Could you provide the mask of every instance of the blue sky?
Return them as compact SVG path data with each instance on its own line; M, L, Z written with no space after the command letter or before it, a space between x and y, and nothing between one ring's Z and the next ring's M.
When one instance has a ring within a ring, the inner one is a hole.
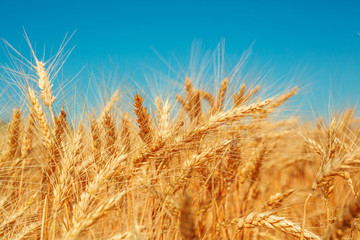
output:
M83 66L87 68L103 66L108 69L113 68L109 59L115 60L117 66L129 72L140 72L144 65L166 70L155 50L166 60L176 56L185 66L188 62L192 42L199 39L205 49L214 49L219 42L225 39L225 51L233 58L240 58L241 54L253 44L250 65L260 68L264 66L271 70L272 79L292 80L291 85L298 84L306 86L305 91L313 105L321 107L327 104L330 85L338 105L355 104L358 100L360 85L360 1L107 1L60 1L0 0L0 37L4 38L23 53L28 51L23 35L23 26L33 43L40 49L45 45L47 49L58 48L66 32L77 31L68 46L76 46L63 70L70 76L75 75ZM6 63L6 54L0 52L0 63Z

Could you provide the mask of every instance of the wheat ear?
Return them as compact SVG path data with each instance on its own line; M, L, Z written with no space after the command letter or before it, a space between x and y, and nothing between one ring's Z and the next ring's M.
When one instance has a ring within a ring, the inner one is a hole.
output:
M106 138L106 144L105 149L107 150L108 154L110 157L115 155L117 151L117 147L115 143L116 143L117 139L115 125L114 121L110 113L109 113L104 116L104 118L105 132L107 137Z
M48 71L45 67L45 63L40 61L34 56L36 61L36 64L35 69L39 78L38 81L38 85L41 91L41 95L40 96L43 101L44 101L45 105L51 108L52 105L56 98L53 96L52 91L52 85L50 81Z
M239 229L257 227L255 226L278 230L286 234L296 237L300 237L301 233L301 227L297 225L285 218L274 215L270 212L265 212L258 214L255 212L253 212L246 217L237 220L237 225ZM321 238L317 235L305 229L304 230L304 239L320 240Z
M226 93L228 86L228 78L224 78L220 85L220 87L217 99L216 100L216 109L215 107L214 112L222 111L225 98Z
M148 145L152 143L153 139L153 134L151 129L150 120L150 116L148 112L147 113L147 108L143 106L143 103L144 99L138 94L136 94L134 98L135 103L134 104L134 111L137 117L137 120L139 128L139 135L143 142L147 144Z
M132 140L131 136L131 132L130 127L131 129L131 123L129 117L130 116L126 113L123 113L121 119L121 130L120 137L123 148L125 153L130 153L132 149L132 143L131 145Z
M13 117L10 126L10 135L8 139L8 145L9 149L8 160L11 160L15 158L15 155L19 147L19 139L21 120L21 114L20 109L15 109L13 113Z
M31 103L34 108L35 114L36 112L36 117L39 124L42 132L43 134L43 138L45 145L49 151L51 148L51 135L48 123L45 116L42 108L38 100L37 99L35 94L33 90L29 88L28 87L29 98Z
M0 225L0 236L4 236L5 233L10 231L13 227L15 222L19 220L22 216L26 214L27 210L31 207L37 197L37 194L33 194L29 199L17 212L12 214L9 218L5 219Z
M264 207L267 211L271 210L277 207L287 198L296 190L294 189L290 189L286 191L281 193L277 193L269 197L268 201L267 202Z
M119 97L119 90L116 90L114 94L112 96L107 104L102 111L98 118L98 123L103 124L104 117L109 114L116 103L118 101Z
M68 231L64 237L64 239L69 240L73 240L78 239L79 235L94 223L109 210L115 206L122 198L125 193L126 192L121 192L115 196L102 202L101 205L91 212L85 215L82 215L82 218L78 219L77 221L73 221L73 225L71 229Z

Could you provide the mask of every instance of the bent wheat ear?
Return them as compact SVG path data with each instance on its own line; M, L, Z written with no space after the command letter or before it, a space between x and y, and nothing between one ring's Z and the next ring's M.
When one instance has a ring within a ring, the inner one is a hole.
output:
M206 100L210 105L210 109L214 109L215 107L215 100L213 96L211 95L212 94L203 90L198 90L200 94L200 97Z
M253 212L244 218L240 218L237 223L238 228L240 229L244 228L263 227L278 230L295 237L300 237L301 233L301 227L297 225L285 218L274 215L270 212L265 212L258 214ZM305 229L304 232L304 239L321 240L321 238L315 234Z
M191 142L205 134L214 129L225 123L233 122L255 113L267 107L272 101L272 99L266 99L266 100L246 106L239 107L233 108L225 112L221 112L210 117L208 121L201 124L194 129L185 136L184 141L185 143Z

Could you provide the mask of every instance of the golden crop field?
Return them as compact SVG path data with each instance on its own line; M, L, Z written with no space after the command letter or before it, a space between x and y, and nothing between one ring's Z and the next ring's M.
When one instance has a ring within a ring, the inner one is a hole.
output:
M260 85L247 86L231 74L223 78L217 90L213 92L198 88L191 77L183 77L183 90L171 99L164 96L157 97L152 108L146 104L148 95L134 89L122 88L114 89L111 96L103 96L108 102L97 112L70 117L69 107L55 108L54 104L64 101L53 88L53 78L59 70L64 55L57 55L49 61L39 60L33 50L31 59L26 59L8 44L14 56L21 60L23 67L14 69L5 69L15 81L24 80L16 83L26 103L14 109L12 117L1 128L0 185L0 239L188 239L356 239L360 237L359 226L360 202L358 197L360 170L360 153L359 149L360 119L355 116L355 109L348 109L333 115L331 119L315 117L313 122L306 122L288 113L282 114L286 102L300 91L294 86L281 94L259 94L262 90ZM122 97L126 94L131 95L131 111L124 111Z

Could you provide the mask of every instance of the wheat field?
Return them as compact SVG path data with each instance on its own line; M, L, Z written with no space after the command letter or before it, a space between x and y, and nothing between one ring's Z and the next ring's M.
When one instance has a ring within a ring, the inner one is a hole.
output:
M360 202L358 198L360 157L359 145L360 119L355 116L355 109L348 109L325 120L319 116L312 122L305 122L288 113L279 118L287 101L299 92L298 87L265 98L260 95L261 86L247 86L230 74L222 79L217 91L213 92L198 88L190 76L183 79L183 90L172 99L157 95L152 108L146 104L148 95L131 91L131 111L123 111L121 98L127 90L120 88L112 92L112 96L103 96L107 101L98 112L76 116L69 116L70 112L66 107L55 108L54 103L63 101L53 89L53 80L67 54L57 55L50 61L40 61L33 50L31 60L27 60L7 42L9 47L25 66L17 69L4 68L17 84L24 97L25 105L14 109L11 119L5 123L1 130L0 235L1 239L226 239L360 239L359 229Z

